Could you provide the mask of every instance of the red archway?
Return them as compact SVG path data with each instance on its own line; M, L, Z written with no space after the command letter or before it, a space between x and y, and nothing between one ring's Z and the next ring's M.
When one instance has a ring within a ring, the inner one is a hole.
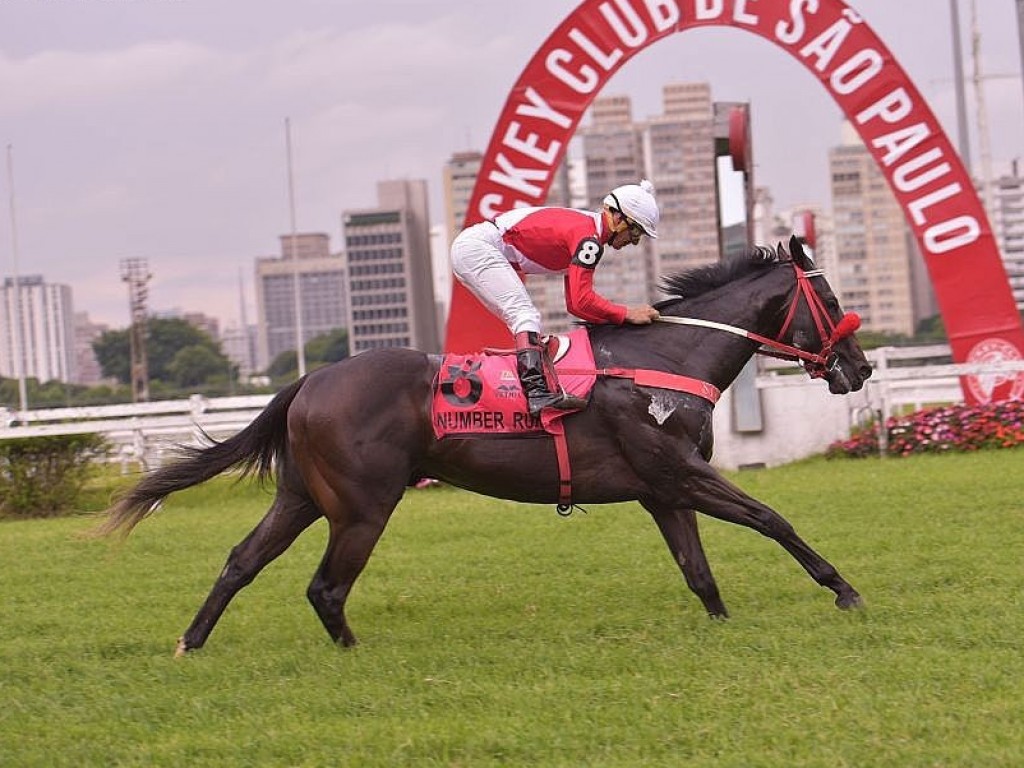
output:
M928 105L885 45L856 11L841 0L585 0L562 22L531 59L509 95L487 149L463 225L475 223L516 206L542 204L556 170L585 110L611 76L635 54L673 33L704 26L730 27L754 33L779 46L811 71L844 111L879 165L906 214L927 264L956 362L1015 360L1024 358L1024 333L988 219L967 173ZM448 351L470 351L508 339L505 327L456 282L445 344ZM970 403L1000 400L1024 396L1024 373L1000 381L966 377L965 397Z

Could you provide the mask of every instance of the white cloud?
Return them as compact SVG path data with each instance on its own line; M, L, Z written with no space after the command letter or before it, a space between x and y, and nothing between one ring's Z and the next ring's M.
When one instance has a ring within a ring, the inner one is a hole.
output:
M106 101L134 98L149 91L193 79L199 74L224 67L231 59L194 43L182 41L145 42L122 49L96 52L43 51L22 59L14 59L0 54L0 90L5 96L0 102L0 115L53 109L63 111L84 106L96 106Z
M454 79L463 79L479 70L494 71L499 68L494 63L513 52L512 41L498 33L488 37L473 34L455 17L447 15L423 25L393 23L349 31L319 30L294 33L283 40L269 53L268 86L285 91L299 90L315 95L318 90L348 97L379 97L401 93L403 98L428 101L434 97L434 88L443 89Z

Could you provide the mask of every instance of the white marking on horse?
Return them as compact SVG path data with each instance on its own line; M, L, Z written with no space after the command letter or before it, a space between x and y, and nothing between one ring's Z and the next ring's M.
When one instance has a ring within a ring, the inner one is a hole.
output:
M651 402L648 408L648 413L654 418L658 425L662 425L675 411L678 399L670 394L662 392L657 392L651 395Z

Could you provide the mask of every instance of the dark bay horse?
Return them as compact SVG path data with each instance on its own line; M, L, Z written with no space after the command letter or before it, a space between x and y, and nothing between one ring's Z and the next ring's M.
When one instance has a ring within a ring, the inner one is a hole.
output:
M100 532L129 531L169 495L237 467L261 479L276 478L276 496L266 516L232 551L212 590L178 644L178 654L202 647L231 599L320 516L329 520L329 544L306 594L332 640L347 646L357 642L344 614L346 600L406 487L427 476L486 495L525 502L554 504L559 498L559 474L552 440L543 438L435 439L431 425L430 401L441 358L404 348L366 352L318 370L283 389L248 427L223 442L187 450L179 460L147 475L112 506ZM638 500L655 521L687 583L713 618L728 616L702 548L694 511L751 528L780 543L819 585L832 589L840 609L860 605L859 593L776 512L729 483L708 463L712 453L712 404L696 395L642 386L623 378L598 377L588 408L565 418L575 502L592 504ZM800 358L810 375L824 379L835 395L859 389L872 371L853 335L855 324L845 315L823 276L793 237L787 249L758 248L745 257L687 271L665 280L667 299L658 306L666 321L646 326L592 326L588 330L598 368L619 366L663 371L700 379L724 391L763 342Z

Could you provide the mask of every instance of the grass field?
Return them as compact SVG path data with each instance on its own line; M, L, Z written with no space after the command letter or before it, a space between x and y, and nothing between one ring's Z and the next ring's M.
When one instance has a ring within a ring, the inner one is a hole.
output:
M174 641L193 617L232 547L262 515L270 497L254 488L217 481L176 497L120 546L76 537L95 522L90 518L0 523L0 766L851 766L1024 766L1024 483L1024 453L1010 450L971 455L828 462L818 460L733 476L749 492L778 509L865 597L867 609L844 614L776 544L742 528L702 519L706 548L732 619L712 623L684 584L650 518L635 504L604 506L561 520L551 507L516 505L445 488L408 493L349 601L349 617L362 645L349 651L333 647L304 598L305 588L323 550L326 528L318 523L235 600L202 651L173 660Z

